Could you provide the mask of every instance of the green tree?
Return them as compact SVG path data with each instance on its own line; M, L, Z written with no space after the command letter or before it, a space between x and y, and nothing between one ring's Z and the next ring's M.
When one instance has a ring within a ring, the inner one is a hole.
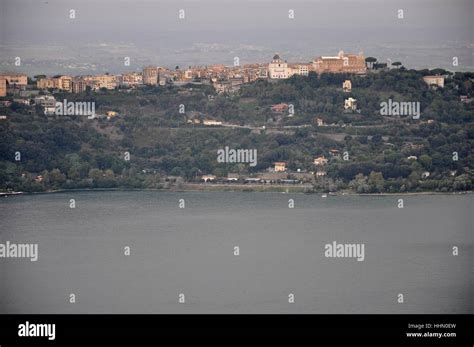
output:
M372 171L370 174L367 182L370 187L371 192L376 192L380 193L384 191L385 180L381 172L376 172Z
M49 179L52 185L56 187L60 186L61 185L66 181L66 177L59 169L55 168L49 174Z
M103 173L102 170L98 169L94 168L96 169L91 169L88 174L88 177L92 179L97 180L101 179L103 177Z
M356 191L358 193L369 193L370 191L370 187L368 183L367 182L367 177L365 176L361 173L358 173L354 178L349 184L349 187Z
M402 63L398 61L394 62L393 61L392 66L393 66L397 68L397 69L401 69L400 68L402 65Z
M375 62L376 64L377 59L373 57L367 57L365 60L366 64L369 69L373 69L374 65Z
M472 189L472 181L469 175L467 174L463 174L455 178L453 188L456 190L467 190Z
M425 154L424 154L420 156L419 161L425 170L430 170L432 166L432 158L429 156Z

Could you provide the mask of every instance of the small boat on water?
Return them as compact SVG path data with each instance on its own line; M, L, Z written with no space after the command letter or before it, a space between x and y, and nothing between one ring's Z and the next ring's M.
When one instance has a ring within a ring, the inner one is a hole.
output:
M324 198L327 198L327 194L324 194L320 197Z

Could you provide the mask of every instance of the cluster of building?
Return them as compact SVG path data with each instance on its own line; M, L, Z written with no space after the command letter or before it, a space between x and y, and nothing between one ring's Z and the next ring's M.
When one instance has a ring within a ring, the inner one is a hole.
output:
M217 183L226 184L231 183L254 184L299 184L307 182L311 182L312 176L305 173L296 174L292 174L293 178L289 179L287 173L266 173L262 174L257 177L244 177L234 173L230 173L227 177L218 177L214 175L205 175L201 176L200 181L206 183Z
M324 73L340 73L344 72L362 74L366 72L365 58L362 53L358 54L345 54L342 50L337 56L321 56L308 63L289 63L276 54L269 63L228 66L217 64L206 66L189 67L185 69L176 68L172 69L154 66L147 66L140 72L129 72L119 75L107 74L79 76L74 77L63 75L51 77L44 76L37 79L36 88L40 90L56 90L61 92L80 93L84 92L89 88L93 91L102 89L135 88L145 85L153 86L178 85L190 83L199 83L212 85L218 93L234 92L243 84L252 82L258 79L267 79L274 80L290 78L294 75L308 76L309 72ZM0 79L0 96L5 96L8 91L13 92L25 89L28 83L27 74L1 74Z
M50 89L58 90L62 92L82 93L86 91L88 86L93 90L106 89L111 90L117 88L118 84L118 77L114 75L104 74L103 75L87 76L74 77L68 76L45 77L37 79L37 88L41 90Z
M320 73L343 73L364 74L368 71L364 54L346 54L341 50L337 56L321 56L308 63L289 63L276 54L269 63L240 65L236 66L227 66L220 64L190 67L186 69L169 69L164 67L150 66L144 67L141 72L129 72L118 75L107 74L78 76L73 77L64 75L49 77L43 76L36 79L36 90L52 90L71 93L83 93L88 89L95 91L103 89L110 90L118 88L138 88L142 86L149 86L184 85L190 83L212 85L218 94L235 92L244 84L260 79L278 80L287 79L295 75L308 76L310 72ZM12 73L14 74L0 74L0 97L10 93L14 94L27 89L28 79L26 74ZM444 88L444 76L426 76L422 78L430 87L439 88ZM356 101L349 98L344 106L346 110L353 111L357 109ZM350 92L352 88L351 81L347 79L343 85L344 92Z
M337 56L321 56L308 63L302 63L290 64L280 58L278 54L274 56L272 61L268 65L267 77L271 79L286 79L295 75L308 76L309 72L315 72L319 74L324 73L349 73L362 74L366 73L367 69L364 55L361 52L359 55L351 54L346 54L342 51L340 51Z
M313 181L315 179L321 178L327 175L326 166L330 160L341 160L341 154L339 150L335 149L331 149L328 151L329 157L322 155L315 157L313 161L314 171L306 171L302 170L290 171L287 166L287 162L274 162L272 166L268 168L266 172L261 172L254 177L245 177L235 173L231 173L226 177L220 177L210 174L200 176L200 181L206 183L229 183L260 184L296 184Z
M7 92L12 92L15 90L23 90L27 88L28 82L28 78L26 74L21 74L13 73L11 74L0 74L0 96L6 96Z

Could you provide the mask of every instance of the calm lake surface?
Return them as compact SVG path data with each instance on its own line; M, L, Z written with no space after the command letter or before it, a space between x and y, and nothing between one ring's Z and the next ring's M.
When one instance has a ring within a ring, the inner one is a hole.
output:
M473 195L367 196L330 196L272 193L220 192L166 192L158 191L104 192L94 191L0 197L0 243L38 243L39 261L16 258L0 258L0 313L473 313ZM366 260L360 262L353 258L326 258L324 246L335 241L342 243L364 243ZM185 304L177 303L180 292L185 295ZM70 292L76 294L76 303L69 303ZM459 256L453 256L452 246L459 246ZM76 209L69 208L70 199L76 199ZM295 294L295 303L288 303L289 293ZM288 199L294 199L295 209L288 208ZM404 209L397 208L399 198L404 199ZM179 209L179 199L185 199L185 209ZM404 303L396 302L399 293L404 295ZM125 246L130 246L131 255L124 256ZM234 246L239 246L240 255L234 256Z

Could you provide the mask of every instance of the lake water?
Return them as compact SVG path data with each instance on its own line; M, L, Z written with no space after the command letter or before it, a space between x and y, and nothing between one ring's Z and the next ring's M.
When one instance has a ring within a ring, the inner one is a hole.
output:
M222 192L164 192L160 191L100 192L96 191L0 197L0 243L38 243L39 261L17 258L0 258L0 313L473 313L473 256L472 195L368 196L330 196L272 193ZM341 243L364 243L365 261L348 258L325 258L325 245L334 241ZM70 293L76 294L76 303L69 303ZM178 303L179 293L185 294L185 303ZM399 198L404 199L404 209L397 208ZM295 303L288 303L289 293L294 293ZM294 199L295 208L288 208L288 199ZM179 199L184 199L185 209L179 209ZM75 199L77 208L70 208L70 199ZM123 248L128 246L132 254L125 256ZM453 256L453 246L459 247L459 255ZM398 294L403 294L404 303L398 303ZM241 253L234 255L236 245Z

